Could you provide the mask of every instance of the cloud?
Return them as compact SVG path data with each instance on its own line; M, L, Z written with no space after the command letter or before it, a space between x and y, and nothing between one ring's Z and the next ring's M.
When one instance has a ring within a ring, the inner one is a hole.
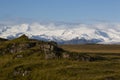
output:
M7 38L13 38L21 36L22 34L26 34L28 37L33 38L33 37L37 39L40 38L38 39L44 38L50 40L58 41L62 40L64 41L68 40L77 39L75 38L79 39L83 38L89 40L98 40L102 41L101 40L105 42L105 43L108 42L119 42L120 40L120 24L118 23L101 23L87 24L83 24L79 23L75 24L69 23L71 24L61 23L44 23L34 22L32 23L25 23L13 24L9 25L9 24L4 25L0 25L0 37Z
M52 22L46 23L34 22L30 23L24 22L26 23L18 23L14 24L15 22L10 21L12 22L6 22L2 21L4 22L0 21L1 26L0 24L0 26L3 27L3 24L5 26L6 25L8 27L14 28L18 27L16 28L23 30L21 31L25 31L23 29L26 27L30 29L28 30L32 29L30 30L50 30L59 29L57 30L62 29L74 29L81 28L96 29L106 30L109 29L114 29L118 31L119 29L120 31L120 23L98 23L88 24L74 23L56 23L58 22L54 23L53 22L51 23Z

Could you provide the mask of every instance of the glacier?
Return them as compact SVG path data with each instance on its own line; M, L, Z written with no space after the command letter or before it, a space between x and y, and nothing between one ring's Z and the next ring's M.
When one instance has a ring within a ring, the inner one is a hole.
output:
M60 44L85 44L89 43L96 44L119 44L120 42L120 24L114 23L115 24L110 23L106 23L90 24L64 24L66 23L61 24L49 23L45 24L34 22L36 23L25 23L10 25L0 24L0 37L2 38L11 39L16 38L22 35L23 34L27 35L30 38L34 39L50 41L54 41Z

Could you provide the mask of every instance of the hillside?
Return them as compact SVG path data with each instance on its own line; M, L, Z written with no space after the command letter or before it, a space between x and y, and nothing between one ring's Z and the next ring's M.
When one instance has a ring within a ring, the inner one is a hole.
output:
M10 40L6 40L1 43L0 44L0 80L119 80L120 78L120 55L119 53L113 54L115 53L105 53L99 54L97 53L95 54L79 52L71 52L71 50L70 49L66 50L65 48L62 48L55 43L56 42L51 42L41 41L33 39L29 39L26 35L23 35L18 38ZM79 47L77 46L75 47L74 45L75 48L79 49Z

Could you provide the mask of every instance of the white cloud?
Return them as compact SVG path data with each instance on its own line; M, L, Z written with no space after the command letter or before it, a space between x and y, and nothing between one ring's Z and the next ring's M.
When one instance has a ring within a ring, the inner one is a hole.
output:
M47 38L52 39L57 38L55 39L70 40L76 38L82 38L84 37L86 39L102 39L106 42L115 41L120 41L120 24L118 23L106 23L90 24L61 24L51 23L43 24L36 22L32 23L27 23L21 24L7 25L6 24L7 28L3 28L6 26L1 25L0 30L0 37L2 37L6 38L12 35L12 36L17 37L21 35L21 34L25 34L29 36L29 37L34 36L38 36L40 37L41 35Z

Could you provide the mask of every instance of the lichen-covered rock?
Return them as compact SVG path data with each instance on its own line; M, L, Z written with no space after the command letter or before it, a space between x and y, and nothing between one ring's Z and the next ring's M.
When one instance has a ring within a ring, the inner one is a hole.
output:
M51 53L53 52L49 53L46 53L45 55L45 59L55 59L56 57L55 53Z
M70 58L70 54L66 53L63 53L63 58L69 59Z
M13 76L26 76L30 74L31 70L31 68L22 66L20 66L16 67L13 71Z
M59 52L63 50L62 49L57 47L58 46L55 46L51 44L44 44L43 46L42 44L43 51L45 54L45 59L51 59L58 58L62 57L62 52Z
M22 58L23 58L23 54L17 54L13 56L13 59Z

